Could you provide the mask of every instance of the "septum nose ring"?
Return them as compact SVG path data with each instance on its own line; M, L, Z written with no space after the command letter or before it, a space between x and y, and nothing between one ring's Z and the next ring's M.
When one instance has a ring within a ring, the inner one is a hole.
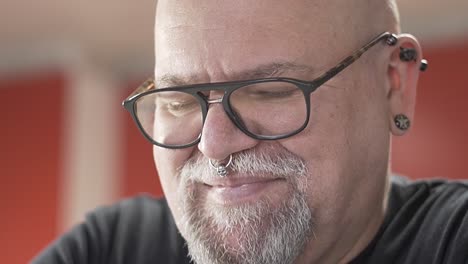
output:
M216 162L217 164L214 163L213 160L209 159L209 163L212 168L215 169L218 175L218 176L223 177L227 176L228 173L227 168L228 167L231 165L232 161L232 154L230 154L228 162L225 165L221 163L217 162Z

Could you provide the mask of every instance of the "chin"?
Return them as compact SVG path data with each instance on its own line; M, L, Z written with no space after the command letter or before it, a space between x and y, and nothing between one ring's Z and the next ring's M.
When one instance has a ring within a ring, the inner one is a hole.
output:
M298 257L309 240L313 232L312 219L312 212L308 206L303 195L297 192L292 192L279 202L273 201L268 195L254 201L225 205L210 202L204 199L199 200L194 197L186 201L184 208L184 215L182 219L182 233L186 240L190 254L197 263L265 263L278 264L290 263Z

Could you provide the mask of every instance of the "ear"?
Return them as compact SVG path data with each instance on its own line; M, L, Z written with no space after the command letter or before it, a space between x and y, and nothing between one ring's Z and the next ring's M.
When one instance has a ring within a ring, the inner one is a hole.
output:
M387 73L387 79L389 84L387 92L387 97L389 101L389 121L392 134L398 136L405 134L406 130L399 129L395 124L395 117L401 113L409 118L410 122L414 120L414 114L416 99L416 90L420 71L425 65L421 65L422 57L422 51L419 43L413 36L406 34L400 34L396 45L392 46L392 50L390 56Z

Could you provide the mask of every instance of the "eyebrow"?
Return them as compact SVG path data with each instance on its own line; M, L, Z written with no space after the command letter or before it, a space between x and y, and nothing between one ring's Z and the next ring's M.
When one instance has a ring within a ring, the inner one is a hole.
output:
M308 65L300 64L289 62L271 62L273 63L263 64L258 66L252 69L244 70L230 75L230 79L235 81L255 79L265 78L272 77L277 77L289 72L313 73L315 69ZM166 74L155 80L156 87L168 87L189 85L193 84L202 83L201 78L195 75L189 76L179 76L170 74Z

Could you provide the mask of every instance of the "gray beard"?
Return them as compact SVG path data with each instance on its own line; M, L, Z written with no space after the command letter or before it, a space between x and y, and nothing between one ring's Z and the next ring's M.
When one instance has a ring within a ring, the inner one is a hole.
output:
M230 170L253 175L272 175L286 179L292 190L289 195L279 204L275 204L267 199L262 199L254 203L249 203L238 206L208 205L204 202L204 197L192 188L194 183L208 177L218 177L208 165L208 161L201 157L189 161L180 171L180 175L182 182L179 194L182 199L182 208L183 216L180 222L182 234L186 240L191 258L197 264L241 264L245 263L266 264L282 264L293 263L303 251L313 232L312 227L312 213L306 201L305 191L307 184L306 164L295 155L284 149L277 155L278 149L274 151L266 151L259 153L253 151L243 152L235 156ZM272 153L277 154L274 158L268 155Z

